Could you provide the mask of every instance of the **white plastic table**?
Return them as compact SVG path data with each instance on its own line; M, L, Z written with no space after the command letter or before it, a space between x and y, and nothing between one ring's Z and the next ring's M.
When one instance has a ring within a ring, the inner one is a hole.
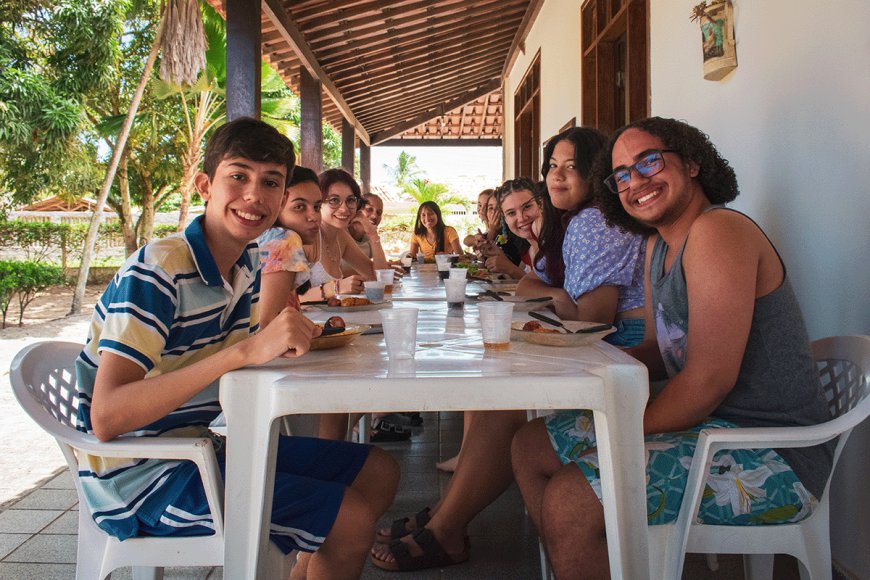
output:
M431 299L444 293L427 271L405 280L403 292L419 294L421 300L404 302L399 292L393 305L420 307L415 360L389 362L382 335L360 336L345 348L311 352L298 359L277 359L267 364L227 373L221 380L220 398L227 420L227 440L224 578L258 579L258 565L264 560L271 509L278 427L277 419L285 415L315 413L553 409L590 409L594 412L611 572L614 578L644 579L649 577L647 542L646 495L642 418L648 395L647 370L640 362L604 342L577 348L549 347L513 341L507 351L484 351L476 308L467 303L463 313L448 312L445 302ZM345 316L347 322L377 321L377 311L364 311ZM312 319L323 320L333 312L308 313Z

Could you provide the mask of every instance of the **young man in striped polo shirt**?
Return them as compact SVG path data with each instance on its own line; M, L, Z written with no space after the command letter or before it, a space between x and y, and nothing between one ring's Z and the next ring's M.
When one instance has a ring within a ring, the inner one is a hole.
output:
M77 362L79 399L78 427L107 442L115 437L204 436L220 410L217 381L223 373L280 356L300 356L307 352L317 328L297 311L287 308L259 333L259 263L256 237L274 223L284 203L295 160L292 143L265 122L244 118L220 126L207 144L203 170L194 181L206 205L205 214L192 222L183 233L145 245L122 266L96 306L87 343ZM293 577L304 577L307 568L312 576L328 578L359 577L369 547L375 522L391 503L398 480L396 461L378 449L344 442L282 436L278 447L271 538L286 554L295 549L316 554L301 558ZM91 513L100 527L122 540L133 536L208 535L214 528L196 466L186 461L92 458L83 461L80 475Z

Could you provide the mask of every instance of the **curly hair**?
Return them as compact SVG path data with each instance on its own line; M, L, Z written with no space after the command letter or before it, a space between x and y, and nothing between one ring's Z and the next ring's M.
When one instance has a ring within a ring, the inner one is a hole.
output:
M734 200L739 193L736 176L728 161L722 157L705 133L681 120L658 117L650 117L629 124L615 132L606 147L604 152L596 161L593 167L591 176L592 194L609 225L639 233L649 234L652 229L637 221L626 212L618 195L612 193L603 182L612 172L612 153L615 142L627 129L638 129L659 138L667 149L674 150L684 161L697 164L699 168L697 178L707 199L713 204L722 204Z

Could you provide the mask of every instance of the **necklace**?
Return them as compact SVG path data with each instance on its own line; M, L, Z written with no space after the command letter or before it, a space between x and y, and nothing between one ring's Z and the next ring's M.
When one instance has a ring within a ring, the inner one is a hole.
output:
M334 244L329 242L328 239L324 239L321 234L321 250L323 254L327 259L327 263L331 266L340 264L341 250L340 245L336 237Z

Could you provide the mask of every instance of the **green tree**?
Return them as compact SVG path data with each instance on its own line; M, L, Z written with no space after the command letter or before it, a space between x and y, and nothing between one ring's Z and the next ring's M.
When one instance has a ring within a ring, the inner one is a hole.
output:
M119 56L121 31L126 3L110 0L19 0L0 3L0 190L12 191L14 202L26 202L45 194L59 194L74 198L92 190L99 179L99 171L91 161L95 156L95 143L81 136L88 123L85 112L88 102L113 80L112 66Z
M464 207L468 207L468 200L460 196L450 193L448 188L445 184L429 181L428 179L414 178L409 181L404 188L403 191L409 195L419 204L428 201L432 201L438 204L442 208L447 205L461 205Z
M404 189L408 186L411 180L421 173L416 163L416 158L410 155L402 149L394 166L387 164L383 165L384 169L392 176L394 182L399 188Z
M65 283L62 269L57 266L47 265L31 261L2 261L0 265L0 294L0 314L2 314L2 328L6 328L6 320L8 308L12 296L17 297L19 308L19 316L18 325L23 327L23 318L25 310L35 297L37 293L51 286L59 285Z

